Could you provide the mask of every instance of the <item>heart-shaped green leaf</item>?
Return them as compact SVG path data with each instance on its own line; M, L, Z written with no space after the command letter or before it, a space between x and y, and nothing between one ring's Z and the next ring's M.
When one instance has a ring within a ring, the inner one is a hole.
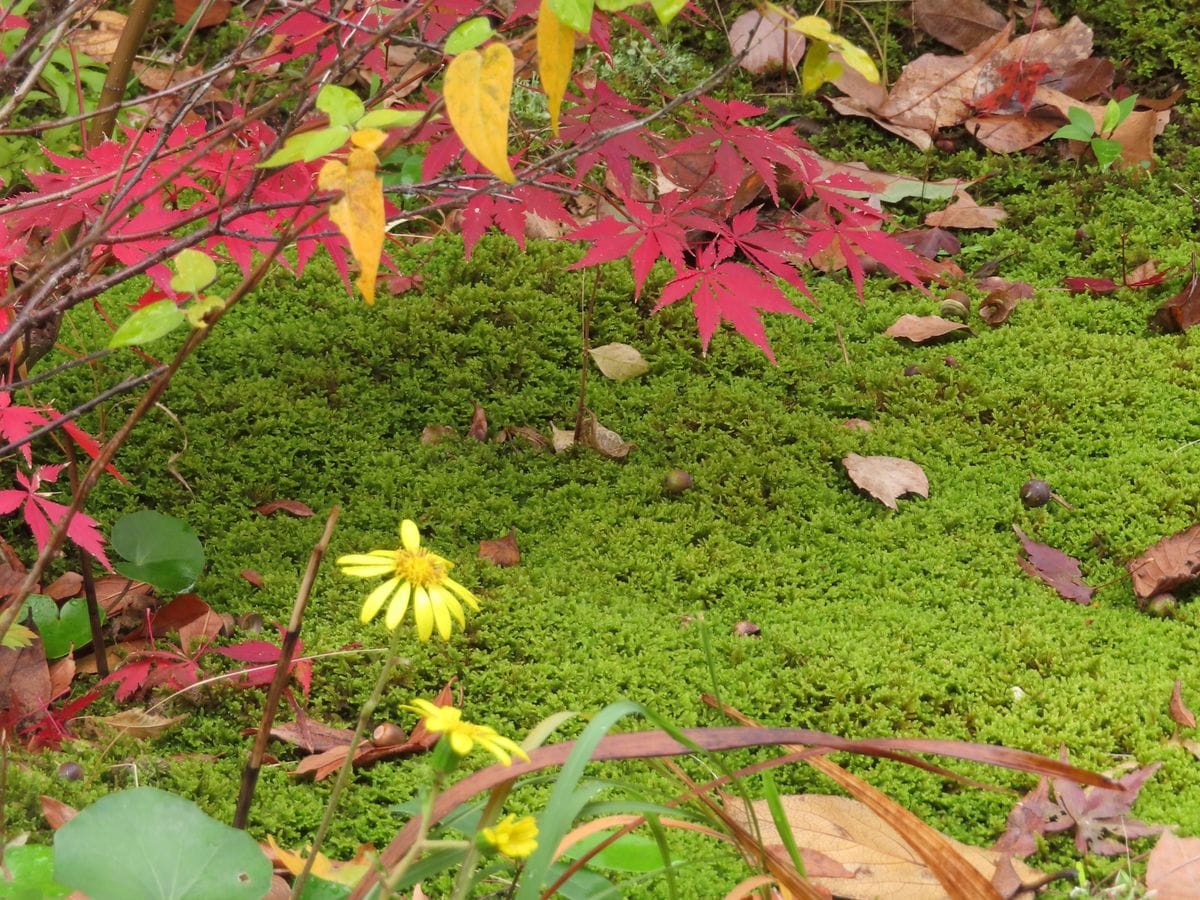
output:
M193 584L203 569L205 557L199 538L186 522L152 511L147 510L124 516L113 525L111 536L111 547L125 561L115 563L114 568L127 577L151 584L162 593L171 594L183 592Z

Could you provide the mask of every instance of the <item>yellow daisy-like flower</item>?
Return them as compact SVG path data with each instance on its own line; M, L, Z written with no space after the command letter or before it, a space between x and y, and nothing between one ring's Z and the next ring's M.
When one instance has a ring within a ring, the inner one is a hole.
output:
M514 859L523 859L531 855L537 847L536 838L538 831L535 819L531 816L525 816L519 819L510 814L491 827L484 828L481 833L485 840L497 849L501 854Z
M511 739L501 736L490 727L477 725L463 721L460 710L452 706L438 706L421 698L403 707L422 716L424 727L429 731L446 735L454 754L461 757L468 755L478 745L489 752L504 765L510 765L513 755L529 762L528 754Z
M461 630L466 627L462 602L478 612L478 601L470 591L447 575L452 563L420 546L420 534L415 522L405 519L400 530L402 546L395 550L373 550L366 554L353 554L340 557L337 562L346 576L371 578L387 575L391 576L368 595L362 609L361 620L366 624L387 604L385 626L393 631L403 619L411 600L419 640L428 641L435 627L443 640L449 640L452 630L452 620L457 621Z

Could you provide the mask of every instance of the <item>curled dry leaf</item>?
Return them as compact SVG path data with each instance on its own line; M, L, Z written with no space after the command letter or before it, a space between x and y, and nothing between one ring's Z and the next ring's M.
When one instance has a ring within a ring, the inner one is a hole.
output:
M888 336L909 341L915 344L920 344L936 340L957 331L969 330L965 324L953 321L937 316L918 316L911 314L904 314L883 333Z
M519 564L521 556L517 545L515 529L511 529L507 535L498 539L480 541L478 558L490 561L499 567L510 567Z
M1190 280L1182 290L1165 301L1156 312L1151 320L1152 327L1159 331L1169 333L1182 332L1200 322L1200 278L1193 258Z
M428 425L422 431L419 440L422 445L434 445L456 436L456 431L452 426L446 425Z
M188 718L186 714L168 718L149 713L143 707L133 707L116 714L104 717L93 717L86 720L90 725L103 727L137 739L145 739L159 736L170 727Z
M1177 679L1174 684L1170 700L1169 709L1172 720L1179 725L1185 728L1197 728L1197 720L1195 715L1182 699L1182 686L1181 681Z
M846 420L842 423L842 427L848 430L856 430L865 432L869 432L873 430L873 426L869 421L859 418L851 418Z
M604 426L590 412L585 416L579 435L572 434L572 442L584 446L593 448L610 459L624 459L634 446L624 441L619 434ZM560 452L558 448L560 432L555 431L553 437L556 452Z
M125 27L127 17L119 12L104 10L97 10L89 17L81 28L72 32L67 39L67 44L76 51L87 55L106 63L112 62L121 34Z
M929 491L928 479L922 468L914 462L901 458L886 456L874 456L866 457L851 453L842 460L849 476L855 485L893 510L898 509L896 499L911 492L927 499Z
M588 351L596 365L605 376L617 382L621 382L635 378L648 372L650 367L637 349L625 343L610 343L599 347L593 348Z
M199 17L196 27L205 28L221 24L225 21L232 7L232 0L212 0L208 4L207 8ZM206 0L174 0L174 18L176 23L180 25L186 25L197 10L204 4Z
M805 46L804 36L788 29L788 18L773 10L769 10L764 14L752 9L738 17L729 28L728 37L732 54L737 56L750 44L749 51L740 63L741 67L754 74L758 74L797 66L803 57Z
M281 499L268 502L255 507L255 511L265 516L271 516L278 512L284 512L296 517L304 518L314 516L313 510L305 504L295 500Z
M567 430L559 429L551 423L551 444L555 453L562 453L574 446L575 442L574 430Z
M754 622L747 620L742 620L735 624L733 630L735 635L746 637L761 637L761 629Z
M251 569L244 569L239 572L240 577L255 587L261 589L264 585L263 576L256 571Z
M1090 605L1094 589L1082 581L1082 574L1078 560L1050 546L1031 540L1021 529L1014 525L1013 529L1021 541L1024 558L1018 553L1018 563L1025 572L1052 587L1062 597L1082 605Z
M983 0L914 0L913 13L916 24L930 36L960 51L965 51L975 46L1004 29L1007 23L1006 17L986 4Z
M484 409L476 402L473 406L472 419L467 434L476 441L483 442L487 440L488 428L488 421Z
M1196 896L1196 886L1200 884L1200 838L1181 838L1168 831L1162 834L1149 857L1145 879L1147 890L1153 893L1156 900L1193 900Z
M1136 596L1143 601L1157 594L1173 590L1194 580L1200 573L1200 523L1187 529L1160 540L1127 564Z
M1025 282L1011 282L995 276L978 280L977 287L988 292L984 299L980 304L979 313L982 319L989 325L994 327L1004 323L1008 319L1015 308L1021 301L1034 298L1033 286Z
M954 202L944 209L936 212L929 213L925 218L925 225L943 228L978 229L994 229L1007 217L1007 213L998 206L981 207L965 190L955 191Z

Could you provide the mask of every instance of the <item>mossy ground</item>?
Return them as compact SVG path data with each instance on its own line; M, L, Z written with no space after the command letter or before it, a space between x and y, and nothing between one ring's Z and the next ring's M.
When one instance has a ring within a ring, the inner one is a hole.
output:
M1010 744L1104 770L1131 761L1164 763L1134 811L1200 835L1200 765L1171 738L1167 699L1176 678L1193 694L1200 682L1196 604L1184 603L1176 620L1149 619L1137 610L1122 564L1155 540L1200 520L1200 347L1192 335L1153 336L1145 323L1166 289L1073 298L1057 288L1063 275L1119 276L1121 248L1182 265L1190 256L1197 212L1187 193L1200 171L1192 106L1160 141L1158 171L1138 177L1061 163L1052 149L1004 158L968 148L951 156L926 156L860 122L839 121L813 105L827 129L813 139L821 151L931 178L990 176L972 190L980 203L1000 201L1011 216L996 233L963 235L965 267L1004 256L1001 274L1035 283L1039 293L1005 324L941 346L905 347L881 333L902 312L935 312L937 300L874 278L861 305L843 278L815 277L813 323L774 316L767 325L780 365L726 332L702 355L686 308L649 316L621 265L603 270L591 340L633 343L652 364L649 375L620 385L592 376L587 400L601 421L637 446L624 462L458 438L426 447L418 439L425 425L465 426L477 401L494 425L569 426L579 385L580 304L594 275L565 272L577 249L486 238L467 262L457 238L438 239L400 258L400 267L423 273L424 289L366 307L348 298L328 267L315 263L298 283L281 270L232 314L174 382L164 406L143 425L117 461L132 484L103 483L88 508L102 523L147 506L188 520L202 536L211 563L197 591L219 611L284 621L321 519L262 518L251 507L275 497L344 508L332 554L394 545L400 518L416 518L430 546L459 563L456 576L479 593L484 608L449 646L413 644L379 717L409 723L400 705L458 676L468 717L517 736L559 709L593 712L618 697L638 700L681 725L720 724L696 699L711 686L696 614L713 630L714 666L724 700L763 721L859 736L925 736ZM17 761L10 777L10 823L36 829L38 793L77 804L136 778L192 797L221 820L231 817L246 728L256 723L261 696L217 686L171 704L190 718L153 744L80 745ZM353 648L384 647L385 631L356 622L363 589L326 566L318 578L304 631L307 653L351 650L317 662L309 713L334 725L350 721L373 680L379 657ZM999 835L1013 797L962 788L895 763L843 760L939 829L981 845ZM420 762L389 762L359 773L329 847L336 854L391 838L400 821L390 807L411 797L426 772ZM282 764L265 771L251 830L295 847L310 837L329 787L291 780L292 752L277 745ZM890 511L853 489L839 462L849 452L910 457L928 472L931 494ZM1068 603L1018 569L1012 525L1081 559L1088 582L1102 586L1091 608ZM63 408L136 367L131 356L55 385L54 402ZM517 529L522 564L503 570L475 559L477 541ZM1023 509L1017 489L1030 476L1045 478L1074 508ZM690 471L696 486L676 499L662 494L662 475L674 466ZM100 341L94 319L80 310L63 339L90 346ZM967 774L1025 791L1031 778L965 766ZM52 775L63 758L83 761L87 780L64 784ZM781 775L786 790L830 790L799 770ZM131 401L120 401L88 425L110 431ZM1050 866L1073 858L1066 840L1051 843L1041 861ZM926 206L914 201L897 210L902 223L915 223ZM762 628L759 640L732 635L743 618ZM1116 9L1100 25L1125 42ZM873 422L869 434L842 427L850 416ZM238 577L244 568L263 574L262 591Z

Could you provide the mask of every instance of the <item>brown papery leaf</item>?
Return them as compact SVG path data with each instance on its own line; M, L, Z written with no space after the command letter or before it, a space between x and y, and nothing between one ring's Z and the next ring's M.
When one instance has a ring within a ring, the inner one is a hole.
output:
M739 65L750 72L756 74L796 67L803 57L806 43L804 36L787 28L789 20L778 12L769 9L765 14L751 9L737 18L729 28L728 37L732 54L737 57L749 43L750 49ZM786 10L794 16L794 11Z
M510 567L519 564L521 556L516 541L516 533L514 528L506 535L498 539L480 541L478 554L478 558L490 561L499 567Z
M1165 301L1156 312L1151 320L1151 325L1157 330L1168 333L1181 332L1200 322L1200 278L1193 258L1190 280L1182 290Z
M1170 591L1196 579L1200 572L1200 523L1161 540L1128 563L1126 567L1130 573L1135 594L1141 601L1163 592Z
M42 794L39 799L43 816L52 829L56 830L79 814L77 809L55 798Z
M1184 728L1197 728L1197 722L1195 715L1182 699L1182 686L1181 681L1177 679L1174 683L1169 706L1170 714L1173 721Z
M575 441L581 445L595 449L603 455L612 459L623 459L633 449L633 444L625 442L618 433L600 424L593 414L589 413L584 419L580 434L575 435Z
M232 7L232 0L212 0L205 11L201 14L196 27L205 28L224 23ZM177 24L186 25L199 7L203 4L206 0L174 0L174 19Z
M994 229L1007 217L1007 213L998 206L981 207L966 191L957 191L953 203L941 211L929 213L925 218L925 225L943 228L978 229Z
M780 797L786 819L798 846L818 852L843 867L845 875L807 872L812 881L839 896L859 900L874 900L879 897L937 900L951 896L899 832L885 820L859 801L845 797L805 794ZM992 879L1003 856L999 852L965 845L942 834L943 839L988 880ZM782 848L783 843L766 802L760 799L751 803L753 815L761 832L763 845ZM729 804L726 809L734 819L749 825L742 804ZM1023 880L1033 881L1041 874L1017 861L1016 866ZM976 897L977 893L959 893L958 897Z
M170 727L188 718L186 714L168 718L149 713L143 707L134 707L108 717L93 717L86 720L90 725L101 726L138 739L145 739L159 736Z
M251 569L242 569L239 574L242 578L253 586L260 589L264 586L263 576L256 571Z
M934 38L962 52L978 45L988 38L1003 30L1007 23L1006 17L980 0L915 0L913 7L914 18L918 27Z
M42 643L40 639L32 641L31 645L20 649L0 647L0 713L13 712L17 720L38 712L44 712L51 699L51 681Z
M438 444L448 439L456 436L456 431L452 426L446 425L428 425L422 431L419 440L421 444L426 446Z
M910 460L887 456L874 456L866 457L851 453L842 460L849 476L855 485L893 510L897 509L897 498L912 492L927 499L929 491L928 479L922 468Z
M1020 301L1032 299L1034 292L1033 286L1025 282L1012 282L994 276L977 280L977 288L989 292L979 306L980 317L989 325L995 327L1006 321Z
M284 512L294 516L303 518L314 516L313 510L305 504L295 500L281 499L271 501L255 507L255 511L265 516L269 516L279 512Z
M957 331L969 330L965 324L957 322L937 316L918 316L911 314L904 314L883 333L888 336L909 341L916 344L920 344L932 341Z
M67 39L67 44L76 51L85 54L105 63L111 63L120 37L128 18L123 14L115 11L97 10L86 21L82 27L72 32Z
M1151 853L1148 861L1145 880L1147 889L1154 892L1155 900L1195 900L1197 895L1196 886L1200 884L1200 838L1181 838L1168 831L1162 835Z
M478 403L473 403L473 409L472 420L467 432L468 436L479 442L483 442L487 440L488 428L488 422L485 411Z
M1079 561L1050 546L1031 540L1021 529L1014 525L1013 529L1020 540L1025 557L1018 556L1018 562L1024 571L1055 589L1060 596L1082 605L1090 605L1095 589L1083 582Z
M68 655L49 664L48 669L50 680L51 698L57 698L67 692L76 673L77 665L73 655Z
M735 635L746 637L761 637L761 629L754 622L747 620L742 620L735 624L733 630Z
M79 573L73 572L66 572L44 589L44 594L59 602L78 595L82 591L83 579Z

